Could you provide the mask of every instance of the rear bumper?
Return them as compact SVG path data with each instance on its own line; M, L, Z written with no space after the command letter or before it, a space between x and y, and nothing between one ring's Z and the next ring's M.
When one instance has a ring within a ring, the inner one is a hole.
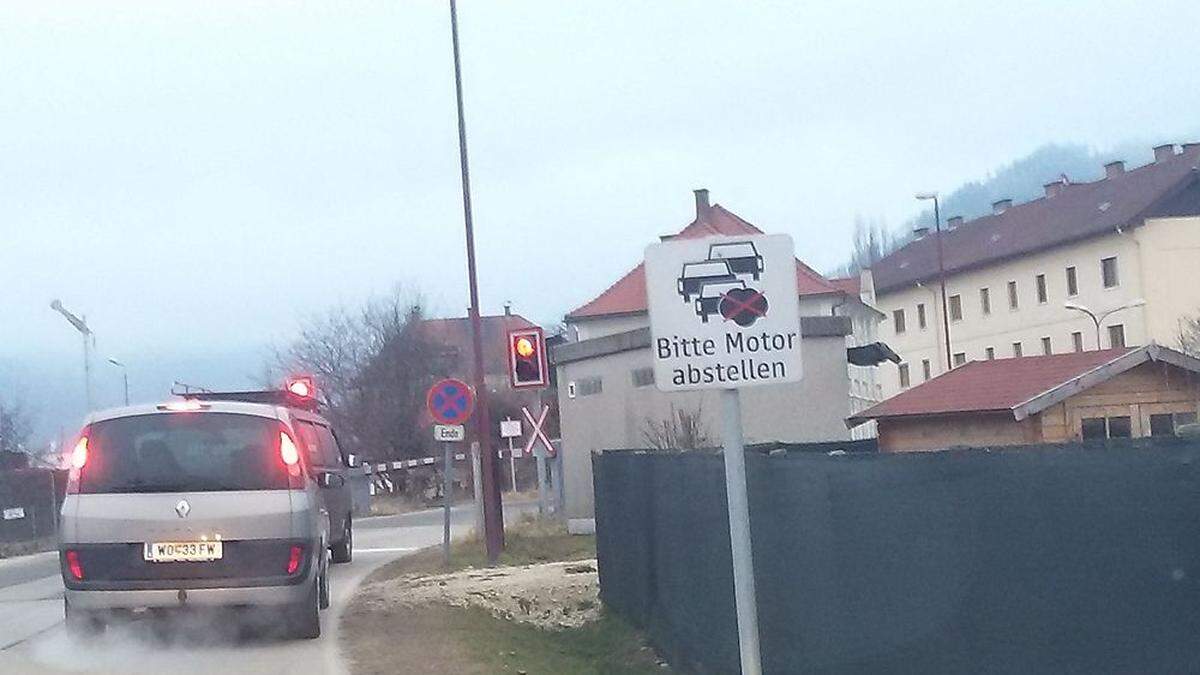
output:
M66 602L73 608L88 610L116 610L149 608L216 607L250 606L259 607L276 607L304 601L311 589L308 582L294 585L220 588L132 590L65 590Z

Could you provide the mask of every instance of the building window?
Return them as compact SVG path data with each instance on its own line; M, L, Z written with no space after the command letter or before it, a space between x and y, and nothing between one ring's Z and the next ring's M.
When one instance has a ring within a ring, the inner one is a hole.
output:
M1013 357L1020 357L1023 355L1022 342L1013 342L1012 345Z
M1044 355L1052 355L1052 343L1051 338L1047 336L1041 338L1042 351Z
M988 360L995 360L995 348L990 346L985 349L985 358Z
M1016 310L1019 308L1018 289L1017 281L1010 281L1007 286L1008 294L1008 299L1010 310Z
M603 383L601 377L582 378L576 382L576 391L579 396L587 396L602 393L603 389Z
M918 328L922 330L925 330L927 326L926 307L924 303L919 303L917 307Z
M1073 332L1072 335L1073 346L1075 352L1080 352L1084 351L1083 340L1083 336L1082 332Z
M893 311L893 321L894 329L896 334L902 334L906 331L905 320L905 313L903 309L898 309Z
M1113 288L1119 285L1119 274L1117 260L1115 256L1102 259L1101 262L1103 284L1104 288Z
M1078 288L1076 267L1072 266L1066 267L1066 275L1067 295L1072 298L1078 294Z
M1107 418L1108 426L1108 434L1109 438L1128 438L1132 437L1131 417L1127 416L1120 416L1116 417L1111 417Z
M1105 418L1084 418L1081 422L1082 439L1086 441L1091 440L1102 440L1107 438L1106 422Z
M654 376L654 371L652 367L634 369L632 372L633 387L643 387L653 385L655 381Z
M1086 418L1081 421L1082 440L1102 440L1108 438L1132 438L1132 431L1131 416L1116 416L1105 418L1101 417L1093 418Z
M990 292L988 288L982 288L980 291L980 299L981 311L983 315L990 315L991 311L990 296Z
M1046 304L1048 300L1046 277L1043 273L1036 276L1036 284L1037 300L1039 304Z
M931 377L931 363L929 359L923 359L922 362L922 368L923 380L928 381Z
M953 355L953 362L955 367L961 366L966 363L966 356L965 352L960 352Z
M910 377L909 366L907 363L899 364L899 380L901 388L908 388L910 385Z
M956 321L961 321L963 317L962 308L961 295L956 294L949 297L949 311L951 320Z
M1114 349L1126 347L1124 328L1122 324L1108 326L1108 332L1110 347Z

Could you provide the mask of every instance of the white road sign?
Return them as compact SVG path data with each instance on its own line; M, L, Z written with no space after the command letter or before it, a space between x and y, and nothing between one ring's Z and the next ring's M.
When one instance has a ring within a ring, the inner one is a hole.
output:
M449 442L459 442L465 440L465 427L462 425L434 425L434 432L435 440Z
M15 507L3 509L3 520L8 520L21 519L25 518L25 512L23 507Z
M517 438L523 435L521 420L504 419L500 423L500 433L502 438Z
M728 389L799 381L802 375L797 270L792 239L786 235L759 235L753 236L671 240L646 247L645 268L656 386L662 390Z

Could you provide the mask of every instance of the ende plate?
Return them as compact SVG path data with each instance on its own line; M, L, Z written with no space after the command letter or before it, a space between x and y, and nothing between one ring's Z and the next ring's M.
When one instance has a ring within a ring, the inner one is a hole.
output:
M221 559L223 555L223 546L221 541L205 541L201 542L149 542L144 545L144 559L149 562L209 562Z

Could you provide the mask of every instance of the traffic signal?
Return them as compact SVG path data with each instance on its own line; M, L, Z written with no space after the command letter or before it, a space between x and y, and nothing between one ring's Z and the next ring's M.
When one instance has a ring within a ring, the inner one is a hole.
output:
M525 388L544 387L549 384L549 374L543 329L537 327L512 331L508 334L508 351L510 380L513 388Z

